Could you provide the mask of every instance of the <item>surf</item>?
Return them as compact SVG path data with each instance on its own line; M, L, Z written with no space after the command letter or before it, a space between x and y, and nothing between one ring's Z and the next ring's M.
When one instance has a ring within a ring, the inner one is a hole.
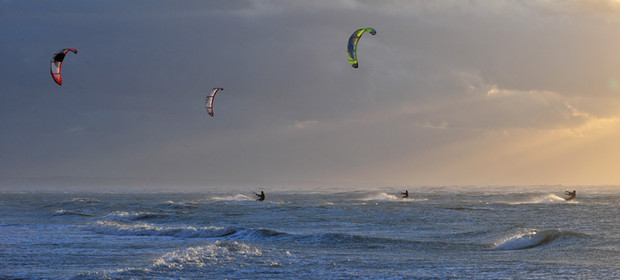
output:
M399 195L383 192L377 192L375 193L371 193L359 198L358 200L365 201L400 201L405 202L422 201L426 201L429 199L421 198L417 198L413 196L416 194L410 194L412 195L408 198L402 198L402 195L398 194Z
M234 228L229 228L212 226L206 227L182 226L160 226L148 223L127 224L111 220L104 221L98 221L86 228L93 232L106 235L127 236L165 236L181 238L211 238L222 237L236 233L238 230Z
M258 247L235 241L215 241L217 242L173 251L165 254L156 259L153 265L155 267L169 269L181 270L189 268L194 268L203 269L207 267L225 264L234 264L237 259L247 262L252 261L261 260L265 252Z
M499 242L494 244L493 250L520 250L529 249L546 246L557 242L561 239L573 237L582 237L582 235L571 231L567 231L559 229L535 230L536 229L515 234Z
M542 194L538 195L532 195L528 197L528 198L524 200L512 201L501 201L498 203L504 203L512 205L529 204L553 204L564 203L568 202L575 203L574 201L566 201L565 198L558 196L554 194Z

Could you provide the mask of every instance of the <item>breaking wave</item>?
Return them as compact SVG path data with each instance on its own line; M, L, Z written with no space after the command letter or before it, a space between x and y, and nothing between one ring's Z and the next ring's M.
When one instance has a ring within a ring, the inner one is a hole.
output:
M221 237L235 233L237 230L233 228L209 227L204 227L182 226L178 227L164 226L158 226L146 223L132 224L127 224L116 221L109 221L99 221L89 226L88 229L97 233L109 235L128 236L167 236L183 238L206 238Z
M162 226L146 223L127 223L119 221L108 220L104 221L99 221L88 226L87 229L96 233L107 235L128 236L165 236L179 238L204 238L211 239L215 238L222 241L267 241L290 242L306 244L326 244L337 247L341 246L366 248L373 247L381 247L394 245L403 246L413 246L424 243L417 241L376 237L342 233L333 233L329 232L309 234L295 234L267 229L252 229L233 227L221 227L211 226L205 227L183 226Z
M551 229L547 230L532 230L514 235L494 245L494 250L518 250L527 249L544 246L556 242L556 240L569 237L582 237L584 235L570 231L566 231L559 229Z
M242 279L255 278L256 271L254 267L273 267L277 269L282 266L280 261L289 261L293 255L287 251L272 251L236 241L214 241L216 242L171 251L156 258L150 266L141 268L128 267L110 271L81 273L71 279L87 279L91 280L108 279L180 279L179 272L200 275L199 279L219 279L222 275L222 270L235 274Z
M221 265L227 263L235 263L240 259L252 259L263 256L264 252L257 247L239 242L216 241L216 242L200 246L177 250L167 253L155 260L154 266L161 268L182 270L188 267L199 268L204 268L213 265ZM278 265L276 263L272 265Z
M224 238L227 240L263 240L272 238L291 237L292 235L286 233L265 229L248 229L232 227L221 227L211 226L205 227L183 226L159 226L147 223L142 223L130 224L118 221L110 220L99 221L89 226L88 229L94 232L107 235L128 236L167 236L181 238Z

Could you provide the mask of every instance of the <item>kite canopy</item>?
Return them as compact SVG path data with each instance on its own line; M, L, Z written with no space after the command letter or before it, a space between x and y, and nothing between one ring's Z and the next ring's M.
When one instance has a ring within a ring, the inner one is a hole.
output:
M74 52L72 53L77 54L77 50L74 48L66 48L56 52L51 61L51 74L54 80L58 85L62 85L62 79L61 72L62 64L66 54L69 52Z
M214 98L218 91L220 91L224 89L222 88L213 88L212 92L206 97L206 109L209 115L213 117L214 116L213 107Z
M357 46L358 42L363 34L366 32L371 33L369 34L374 35L376 34L376 30L372 28L368 27L369 28L364 28L356 30L351 36L349 39L347 47L347 51L348 57L349 62L353 68L358 68L357 50Z

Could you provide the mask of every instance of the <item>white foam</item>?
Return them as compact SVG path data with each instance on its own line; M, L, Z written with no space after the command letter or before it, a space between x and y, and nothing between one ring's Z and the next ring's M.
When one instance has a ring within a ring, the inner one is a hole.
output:
M381 193L376 193L370 194L360 199L360 200L365 201L396 201L407 202L422 201L426 201L429 199L421 198L417 198L411 197L404 199L399 195L391 194L383 192L379 192Z
M217 241L213 243L201 246L188 248L167 253L160 257L154 262L154 266L176 269L182 269L186 267L203 268L213 264L231 263L240 257L247 257L262 256L263 252L259 248L235 241L229 242Z
M234 196L224 196L218 197L218 196L210 198L213 200L220 201L246 201L255 200L243 194L238 194Z
M518 204L546 204L559 203L563 203L567 202L565 199L554 194L548 194L546 195L539 195L529 198L531 199L521 201L511 202L507 202L505 203L517 205Z
M382 193L378 193L370 194L362 198L361 200L366 201L371 201L380 200L378 201L385 200L394 201L401 200L401 197L395 196L397 195L390 194L384 193L386 192L380 192Z

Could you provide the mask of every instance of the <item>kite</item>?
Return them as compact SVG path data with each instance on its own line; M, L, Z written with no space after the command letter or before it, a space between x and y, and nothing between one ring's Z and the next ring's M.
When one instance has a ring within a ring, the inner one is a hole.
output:
M371 33L369 34L374 35L376 34L376 30L372 28L368 27L369 28L364 28L356 30L351 36L349 39L347 47L347 51L348 57L349 62L353 68L358 68L357 50L357 46L358 42L363 34L366 32Z
M213 88L212 92L206 97L206 109L209 115L213 117L214 116L213 109L213 104L215 96L219 90L220 91L224 89L222 88Z
M61 67L66 54L69 52L74 52L72 53L77 54L77 50L74 48L66 48L56 52L51 61L51 74L54 80L58 85L62 85Z

